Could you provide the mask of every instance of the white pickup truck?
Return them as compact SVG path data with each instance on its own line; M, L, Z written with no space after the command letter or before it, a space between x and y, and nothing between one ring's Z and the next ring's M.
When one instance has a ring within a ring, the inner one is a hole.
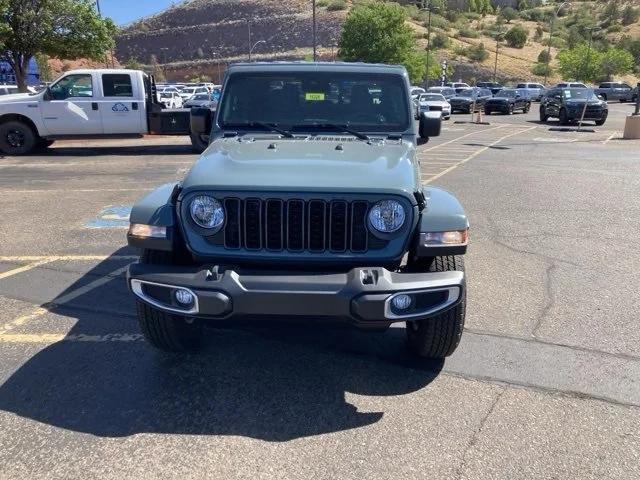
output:
M208 108L178 109L166 110L158 100L153 77L137 70L109 69L85 69L66 72L46 89L38 93L28 93L7 95L0 97L0 152L9 155L27 154L37 148L45 148L58 139L72 138L137 137L146 134L173 135L190 135L195 151L203 151L208 142L208 135L191 134L192 131L208 132L214 112Z

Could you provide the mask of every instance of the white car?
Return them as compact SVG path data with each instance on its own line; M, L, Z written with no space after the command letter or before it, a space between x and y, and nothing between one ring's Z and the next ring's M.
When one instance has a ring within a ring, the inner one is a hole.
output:
M172 109L183 108L183 99L180 94L176 91L170 90L168 89L158 94L158 101L163 104L165 108Z
M187 100L197 94L204 93L209 93L208 89L204 86L200 87L194 86L189 86L191 87L186 87L182 89L179 93L183 100Z
M410 91L411 99L415 102L418 96L424 93L425 93L425 89L420 87L411 87Z
M449 119L451 115L451 105L442 94L434 93L426 93L419 96L416 102L416 111L415 116L418 120L420 113L430 111L441 111L442 119Z

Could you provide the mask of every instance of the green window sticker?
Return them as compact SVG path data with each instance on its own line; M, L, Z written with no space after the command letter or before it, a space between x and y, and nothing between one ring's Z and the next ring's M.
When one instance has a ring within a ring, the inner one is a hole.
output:
M308 101L324 101L325 99L325 94L323 93L317 93L309 92L305 94L305 100Z

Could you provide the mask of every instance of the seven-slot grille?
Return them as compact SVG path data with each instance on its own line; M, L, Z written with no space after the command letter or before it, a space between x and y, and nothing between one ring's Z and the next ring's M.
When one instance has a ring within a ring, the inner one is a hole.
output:
M317 253L328 251L333 252L366 252L368 247L368 234L366 218L369 207L368 201L324 200L281 199L237 198L225 198L224 203L226 215L226 222L223 232L225 249L238 249L301 252L306 251Z

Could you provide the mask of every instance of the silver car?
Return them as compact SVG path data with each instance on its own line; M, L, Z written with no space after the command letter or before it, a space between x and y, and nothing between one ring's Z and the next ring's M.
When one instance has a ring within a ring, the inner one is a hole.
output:
M540 101L545 92L545 88L542 84L538 83L518 83L515 88L519 90L522 95L526 97L532 101Z
M420 113L430 111L440 111L443 119L449 119L451 115L451 105L442 94L434 93L426 93L420 95L416 103L416 112L415 116L418 120Z
M212 99L212 94L208 93L198 93L193 96L183 103L184 108L199 107L215 107L218 103Z

